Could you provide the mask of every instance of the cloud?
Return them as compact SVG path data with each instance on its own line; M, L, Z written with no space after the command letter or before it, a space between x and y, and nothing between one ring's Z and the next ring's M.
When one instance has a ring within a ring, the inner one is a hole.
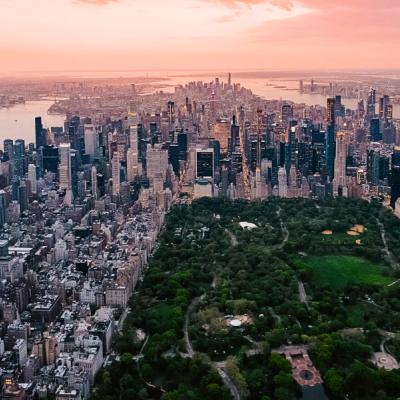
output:
M215 3L220 4L226 6L230 8L236 8L246 6L244 7L249 7L262 4L270 5L287 10L289 10L292 8L293 4L291 0L204 0L210 3Z
M78 3L82 3L86 4L102 6L105 5L118 2L120 0L74 0Z

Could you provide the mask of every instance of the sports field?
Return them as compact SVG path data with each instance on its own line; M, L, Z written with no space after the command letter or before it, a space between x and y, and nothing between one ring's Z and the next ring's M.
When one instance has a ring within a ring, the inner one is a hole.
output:
M337 290L342 289L349 284L366 284L385 285L390 283L392 279L382 275L383 267L373 263L363 258L354 256L309 256L305 257L296 257L295 262L299 270L307 272L311 271L312 280L317 286L324 287L330 287Z

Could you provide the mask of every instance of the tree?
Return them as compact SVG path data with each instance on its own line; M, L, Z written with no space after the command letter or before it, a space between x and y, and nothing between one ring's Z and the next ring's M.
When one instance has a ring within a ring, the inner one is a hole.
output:
M343 378L337 370L333 368L332 368L328 370L324 376L324 381L327 388L335 397L339 398L343 398L344 379Z

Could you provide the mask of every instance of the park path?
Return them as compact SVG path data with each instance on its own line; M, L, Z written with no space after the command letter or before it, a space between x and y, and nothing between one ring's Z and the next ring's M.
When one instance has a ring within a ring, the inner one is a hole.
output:
M307 296L304 285L302 281L298 281L299 299L301 303L308 304Z
M278 211L277 209L276 214L277 215L280 221L280 225L283 235L283 239L282 241L279 245L275 246L279 249L282 249L287 242L289 238L289 231L281 216L282 209L280 208L282 207L278 207Z
M393 269L399 269L400 267L396 259L390 250L388 246L386 235L386 231L384 225L379 219L380 218L376 218L376 221L379 227L380 231L381 237L384 247L383 249L387 259Z
M241 396L239 391L234 383L227 373L225 372L225 368L226 364L223 360L223 362L213 362L212 364L213 366L217 371L225 385L229 390L232 396L235 400L241 400Z
M229 235L231 243L232 246L235 247L238 245L238 241L236 235L233 234L230 230L226 229L225 228L225 232Z
M185 316L183 330L186 349L186 356L192 358L194 357L195 351L192 344L189 333L189 327L190 317L193 312L199 303L206 297L206 293L203 293L202 295L192 300L186 311ZM216 363L210 361L209 365L216 369L222 380L224 384L228 389L232 395L235 400L241 400L240 393L235 384L224 370L225 366L225 362ZM215 275L212 283L210 287L215 287L217 278Z

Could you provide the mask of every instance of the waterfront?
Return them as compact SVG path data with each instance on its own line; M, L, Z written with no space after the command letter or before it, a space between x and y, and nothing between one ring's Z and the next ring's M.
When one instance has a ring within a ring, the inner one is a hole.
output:
M0 139L3 140L7 138L14 139L22 138L28 143L34 141L34 118L41 115L44 127L63 126L65 116L61 115L51 115L47 114L48 109L54 102L48 98L39 101L31 101L8 108L0 108ZM263 98L271 100L285 100L292 101L296 103L303 103L309 106L316 105L325 106L327 97L321 94L301 93L298 89L299 79L254 77L236 77L233 74L232 81L252 90L257 95ZM183 75L175 76L169 75L167 80L153 81L152 84L156 87L155 91L173 92L176 85L184 85L191 81L199 81L210 82L217 77L221 80L226 82L227 78L227 74L221 73L215 74L201 74ZM357 105L357 99L343 98L342 101L345 106L350 109L355 109ZM394 104L393 109L394 118L400 118L400 104Z
M41 115L44 127L63 126L64 122L65 116L61 115L50 115L46 112L53 103L51 100L42 100L40 101L28 101L24 104L19 104L9 108L0 108L0 140L9 139L24 139L27 145L30 142L34 142L35 132L35 125L34 118Z

